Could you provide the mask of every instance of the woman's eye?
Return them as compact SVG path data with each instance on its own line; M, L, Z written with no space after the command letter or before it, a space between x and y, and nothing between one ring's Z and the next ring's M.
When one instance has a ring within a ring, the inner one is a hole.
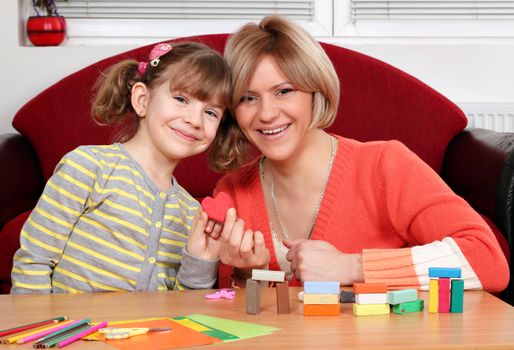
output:
M187 103L187 99L185 97L181 96L174 96L174 99L181 103Z
M240 99L240 103L245 103L250 102L256 99L252 96L242 96Z
M294 90L291 88L283 88L285 89L281 89L277 91L277 94L280 95L285 95Z
M218 118L218 114L214 111L206 111L205 113L209 116L217 119Z

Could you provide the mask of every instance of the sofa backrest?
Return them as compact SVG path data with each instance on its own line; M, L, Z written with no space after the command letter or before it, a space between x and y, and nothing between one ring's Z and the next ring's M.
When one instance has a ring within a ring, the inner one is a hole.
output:
M333 62L341 81L341 100L336 121L329 131L363 141L396 139L403 142L435 170L440 172L445 150L450 140L466 126L466 118L456 105L417 79L385 63L365 55L338 46L323 44L324 48ZM80 145L110 143L117 130L111 127L100 127L93 122L90 115L93 85L101 72L120 60L131 58L141 61L146 60L152 45L148 45L102 60L66 77L40 93L19 110L12 122L15 128L30 141L37 153L45 180L50 177L56 165L63 155ZM210 194L220 175L208 170L205 153L182 161L176 171L177 180L194 196L200 198ZM202 42L222 53L227 37L226 33L193 37L184 39Z

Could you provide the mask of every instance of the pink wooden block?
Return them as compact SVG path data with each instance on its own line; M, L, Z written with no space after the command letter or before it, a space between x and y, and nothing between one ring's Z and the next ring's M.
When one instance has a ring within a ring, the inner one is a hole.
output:
M441 313L446 313L450 312L450 279L448 278L439 278L438 285L439 283L439 290L438 288L439 297L438 312Z

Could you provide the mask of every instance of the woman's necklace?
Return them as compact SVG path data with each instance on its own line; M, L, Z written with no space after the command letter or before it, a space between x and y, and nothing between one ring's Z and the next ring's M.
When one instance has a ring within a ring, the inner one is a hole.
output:
M331 171L333 164L335 156L335 149L334 140L332 136L330 136L331 148L331 155L328 170L325 177L321 193L317 205L314 217L310 227L309 232L307 239L310 239L319 211L321 204L326 188ZM286 239L289 239L288 231L287 231L280 218L277 207L274 186L274 180L273 175L270 171L271 180L270 191L273 209L278 221L280 228Z

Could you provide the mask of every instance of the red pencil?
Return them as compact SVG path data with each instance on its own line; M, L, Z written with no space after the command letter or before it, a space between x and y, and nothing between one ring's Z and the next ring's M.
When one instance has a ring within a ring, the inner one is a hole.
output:
M15 333L20 332L48 324L57 323L62 321L67 320L68 316L60 316L62 317L58 317L47 320L41 321L34 323L20 326L0 331L0 337L1 337Z

